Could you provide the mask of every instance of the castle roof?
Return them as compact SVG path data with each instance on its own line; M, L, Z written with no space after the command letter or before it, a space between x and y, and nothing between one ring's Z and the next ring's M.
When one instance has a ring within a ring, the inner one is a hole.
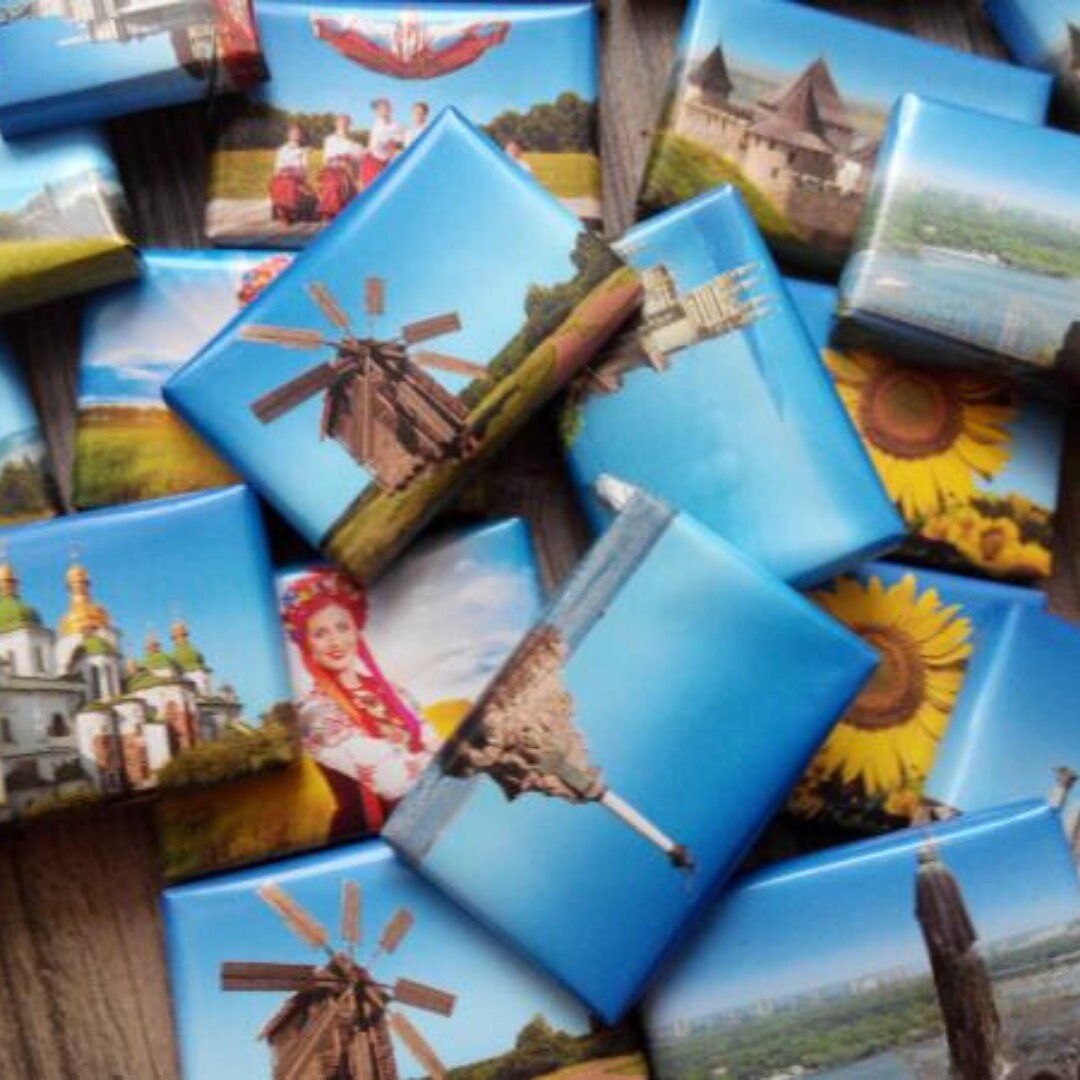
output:
M764 101L765 106L783 112L785 100L806 85L812 92L821 117L824 122L837 127L854 128L849 115L826 60L820 56L789 84Z
M691 73L689 77L690 84L699 88L705 98L722 100L727 98L734 89L721 47L717 45Z
M39 613L33 606L23 601L19 594L19 584L12 565L5 560L0 565L0 633L33 627L40 627L42 623Z
M809 79L801 76L783 95L776 107L753 125L751 130L754 134L805 149L832 153L833 148L828 141L813 85Z

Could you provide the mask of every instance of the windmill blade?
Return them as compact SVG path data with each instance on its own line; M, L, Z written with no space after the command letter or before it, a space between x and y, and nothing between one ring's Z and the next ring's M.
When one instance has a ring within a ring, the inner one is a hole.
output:
M317 982L315 965L254 962L224 962L221 969L221 989L225 991L279 991L298 992L312 987Z
M418 1008L448 1017L452 1014L456 1004L456 995L409 979L399 978L395 983L392 993L396 1002Z
M349 336L353 336L351 325L348 317L326 286L318 283L309 283L306 288L309 294L329 321Z
M384 278L372 275L365 278L365 297L364 301L366 314L371 318L376 318L385 314L386 283Z
M359 945L361 937L361 893L359 883L352 881L348 881L343 884L342 893L342 916L341 935L344 941L354 948Z
M379 947L380 951L388 954L393 953L410 930L416 919L408 908L399 908L384 929L379 941Z
M315 350L334 343L326 340L320 331L307 329L280 327L269 325L246 325L240 328L240 336L242 340L255 343L280 345L291 348Z
M388 1013L388 1020L393 1031L400 1039L413 1057L433 1080L446 1080L446 1070L438 1056L419 1032L404 1015L397 1013Z
M338 368L328 362L315 367L258 398L251 405L252 412L264 424L270 423L327 388L333 383L340 373Z
M314 1018L309 1021L285 1058L280 1074L275 1074L277 1080L302 1080L310 1075L307 1070L316 1056L325 1049L324 1041L339 1017L336 998L326 1000L316 1007L317 1012Z
M462 326L459 315L455 312L450 312L406 324L401 331L401 336L407 344L411 345L460 330Z
M485 366L466 361L449 355L427 350L418 350L412 357L414 362L426 367L441 370L474 378L481 378L486 376L488 372Z
M329 951L329 934L323 926L277 885L271 883L257 888L258 895L279 914L289 927L304 941L311 946Z

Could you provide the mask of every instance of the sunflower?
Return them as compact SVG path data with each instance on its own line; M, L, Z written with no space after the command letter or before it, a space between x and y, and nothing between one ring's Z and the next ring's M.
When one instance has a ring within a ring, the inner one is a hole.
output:
M1011 434L1008 426L1017 414L1002 383L955 371L931 371L901 364L867 351L841 353L827 348L823 354L842 400L857 427L886 489L908 522L916 522L954 502L969 500L977 491L977 482L992 479L1009 462Z
M873 646L880 656L879 667L820 750L811 767L813 775L828 774L844 784L858 783L867 798L878 798L918 784L928 773L938 744L945 731L966 672L972 626L957 606L945 606L934 588L918 594L915 576L908 574L889 589L875 576L865 585L855 578L841 578L829 589L813 594L816 602Z

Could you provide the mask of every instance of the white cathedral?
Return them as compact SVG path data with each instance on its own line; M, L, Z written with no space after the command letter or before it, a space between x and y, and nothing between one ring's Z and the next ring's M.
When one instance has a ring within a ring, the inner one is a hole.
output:
M0 563L0 819L20 814L41 801L85 791L107 794L153 788L158 770L181 752L201 742L214 739L242 715L242 705L227 684L215 692L211 669L190 639L188 627L180 620L171 626L172 651L166 652L155 635L149 634L143 657L124 659L120 634L105 606L92 599L90 575L82 565L73 563L65 574L70 606L54 631L45 625L36 609L22 599L14 567L6 560Z

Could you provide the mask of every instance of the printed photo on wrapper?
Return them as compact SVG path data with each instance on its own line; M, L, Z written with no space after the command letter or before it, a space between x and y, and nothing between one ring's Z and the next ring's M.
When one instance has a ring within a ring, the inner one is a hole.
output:
M470 1080L502 1075L539 1080L644 1079L648 1075L636 1027L605 1028L573 998L510 951L401 863L384 843L375 840L167 891L165 919L184 1080L281 1080L301 1074L306 1080L367 1077L376 1080L422 1075Z
M889 495L901 513L910 535L901 552L904 560L946 570L1030 583L1050 576L1064 432L1064 410L1026 395L1000 378L967 371L920 366L896 360L882 347L842 345L834 336L836 289L816 283L788 278L788 288Z
M1080 628L1069 621L1037 611L1014 611L987 662L971 675L969 688L955 710L954 719L926 787L926 794L952 812L968 813L1019 798L1029 798L1052 792L1051 801L1065 807L1066 817L1073 825L1073 839L1080 853L1079 800L1071 794L1080 770L1080 741L1075 718L1080 696L1075 673L1080 662Z
M1008 619L1017 608L1044 609L1047 597L1038 591L883 563L872 563L808 593L810 598L874 649L881 660L874 674L824 742L789 799L788 810L798 818L871 832L903 827L931 812L922 799L928 777L933 775L941 746L949 739L954 714L965 712L1008 632Z
M5 0L0 6L0 129L7 135L22 135L129 112L202 99L214 90L241 88L266 76L248 0L152 0L134 6L117 0Z
M9 143L0 139L0 312L7 312L137 275L138 266L122 226L125 202L117 171L104 139L94 130L82 129L59 136L41 136Z
M843 330L891 341L905 358L925 354L998 372L1058 378L1072 385L1080 379L1080 207L1073 179L1080 164L1080 137L1060 131L1030 126L908 95L895 112L857 241L840 283L840 312Z
M637 304L640 292L636 276L606 245L535 184L459 114L447 109L386 177L377 195L355 202L335 230L330 230L236 322L166 386L166 398L269 497L303 535L361 578L372 576L416 532L476 464L580 369Z
M656 1080L773 1080L808 1077L818 1080L945 1080L949 1077L1072 1080L1080 1066L1076 1019L1080 1013L1080 888L1058 814L1042 803L1015 804L933 828L913 830L786 863L747 878L721 900L643 1008Z
M539 575L528 528L522 521L512 520L423 540L367 589L333 567L317 565L278 574L278 593L302 757L296 765L267 775L203 791L182 791L158 801L157 816L165 876L172 880L376 832L445 738L450 735L509 653L536 620L541 604Z
M207 233L218 243L298 246L335 218L357 193L368 188L446 105L453 105L488 132L524 171L534 176L580 218L598 224L601 216L596 110L598 75L595 13L591 3L543 3L513 6L435 2L405 7L390 3L314 5L286 0L258 0L261 37L274 77L245 97L222 102L214 128L206 222Z
M614 246L641 275L645 294L641 318L575 380L560 421L571 469L595 528L601 529L612 517L591 487L606 472L647 489L695 517L780 577L801 587L816 583L895 544L903 529L784 288L782 279L738 191L725 186L632 228ZM816 522L813 531L795 526L809 515Z
M7 526L52 516L60 511L57 487L43 431L15 356L6 339L0 336L0 526Z
M143 250L141 279L95 295L86 301L82 321L72 501L80 509L138 501L235 483L235 475L164 402L161 387L170 375L184 365L290 262L290 256L239 252L174 252Z
M0 566L0 664L6 676L0 689L0 808L5 816L23 816L165 786L206 783L290 762L294 754L291 713L265 540L255 498L236 486L216 492L91 513L5 531Z
M494 927L611 1021L623 1015L680 932L721 886L830 727L871 673L877 657L858 639L697 523L647 495L609 479L604 488L622 508L457 730L391 816L383 834L415 866L475 915ZM738 722L755 701L753 726ZM722 744L724 754L702 753L702 746ZM784 679L770 678L774 663L785 667ZM799 655L797 666L780 659Z
M903 92L920 90L935 97L1038 124L1045 116L1051 84L1045 76L792 3L734 0L697 0L688 11L664 117L654 142L639 199L639 215L648 216L726 181L739 187L767 238L785 257L814 270L836 270L843 261L857 226L889 111Z

